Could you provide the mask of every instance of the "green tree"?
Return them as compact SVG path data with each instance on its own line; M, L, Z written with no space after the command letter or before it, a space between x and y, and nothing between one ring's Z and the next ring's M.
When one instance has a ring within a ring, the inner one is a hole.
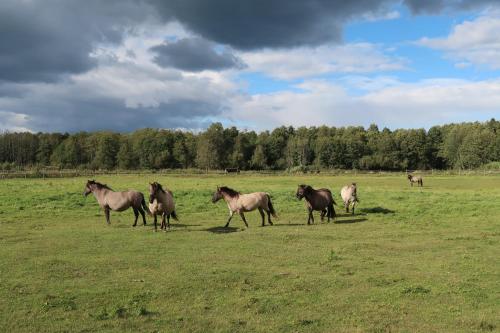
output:
M198 167L204 169L218 169L222 167L223 159L224 135L224 131L223 127L221 123L213 123L205 132L201 133L198 139L197 152L197 157L196 162Z

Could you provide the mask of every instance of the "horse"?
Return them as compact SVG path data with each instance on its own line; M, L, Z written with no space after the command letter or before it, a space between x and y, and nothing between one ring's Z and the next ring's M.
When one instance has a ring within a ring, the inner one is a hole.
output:
M212 202L215 203L222 199L226 202L229 209L229 218L225 226L227 228L235 212L238 213L242 219L246 227L249 227L245 217L244 212L249 212L258 209L262 219L262 226L265 226L265 216L264 211L267 212L269 226L273 224L271 220L271 215L277 219L277 216L269 194L265 192L257 192L246 194L242 194L228 187L223 186L217 188L212 197Z
M299 185L296 193L296 197L300 200L303 198L305 198L308 211L309 212L307 224L309 225L314 222L313 211L321 211L321 219L322 221L325 215L328 217L328 222L330 222L330 218L334 218L336 215L333 204L336 204L333 198L331 191L328 189L324 188L317 190L308 185Z
M170 216L177 221L179 220L175 211L175 205L172 192L167 189L165 191L162 187L162 185L157 182L154 182L149 184L149 190L150 194L149 199L149 209L154 218L155 231L157 231L157 215L161 214L162 218L161 225L161 230L167 230L167 227L170 228ZM167 219L167 223L165 223L165 219Z
M411 186L413 187L413 183L415 182L422 187L423 187L423 178L420 176L416 176L409 174L407 176L409 181L410 181Z
M225 174L231 173L235 173L239 174L240 172L239 168L226 168L225 170Z
M359 201L357 195L357 187L356 183L352 183L351 185L347 185L342 188L340 193L347 213L349 213L349 206L352 205L352 215L354 215L355 206Z
M141 192L130 190L129 191L115 192L105 184L102 184L93 180L88 180L83 195L88 196L91 192L98 202L99 206L104 210L107 224L110 225L110 211L124 211L131 207L133 208L135 219L133 226L136 227L139 214L140 213L142 217L144 225L146 226L145 211L149 214L151 213L145 203L144 196Z

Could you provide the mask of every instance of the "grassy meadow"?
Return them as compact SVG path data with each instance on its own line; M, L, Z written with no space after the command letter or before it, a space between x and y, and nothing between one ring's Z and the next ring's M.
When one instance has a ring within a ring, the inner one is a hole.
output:
M147 192L148 181L158 180L174 192L180 222L173 221L171 231L154 233L150 216L147 226L132 227L134 212L111 213L111 225L107 226L95 198L82 196L86 178L0 180L0 332L396 332L491 332L500 330L500 176L426 176L423 188L410 187L404 174L331 176L327 175L151 175L100 176L96 180L106 183L116 190L135 189ZM355 216L347 215L338 206L336 223L321 223L316 213L316 225L307 226L304 204L293 196L299 183L332 188L338 204L340 187L352 181L358 182L360 202ZM228 230L221 228L227 220L227 207L222 201L214 205L210 200L216 185L227 185L243 192L268 191L279 216L274 226L261 227L258 211L246 214L250 227L246 230L239 216L234 217Z

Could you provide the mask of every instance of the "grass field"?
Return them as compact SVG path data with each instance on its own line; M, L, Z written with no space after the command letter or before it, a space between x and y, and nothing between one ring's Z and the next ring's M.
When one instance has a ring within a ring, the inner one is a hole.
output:
M327 176L323 175L286 176L245 175L233 176L103 176L97 179L117 190L132 188L146 192L148 181L157 180L174 191L180 223L173 222L172 231L153 233L150 217L147 226L132 228L133 212L111 213L111 226L107 226L94 198L82 196L86 178L32 180L16 179L0 181L0 332L212 332L487 332L500 330L500 176L425 176L423 188L410 187L403 174L382 176L372 175ZM338 203L340 186L357 181L361 201L356 216L346 215L338 206L336 223L320 223L317 214L316 225L307 226L304 203L296 200L294 194L298 183L333 188ZM272 227L260 227L259 212L246 213L250 226L246 231L236 215L227 231L222 228L227 218L227 208L223 202L213 205L209 199L216 185L227 185L244 192L264 190L271 193L279 218Z

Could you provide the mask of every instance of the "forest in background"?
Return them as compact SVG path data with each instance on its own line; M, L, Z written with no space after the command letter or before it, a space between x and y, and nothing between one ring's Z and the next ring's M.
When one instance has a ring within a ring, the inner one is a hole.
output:
M500 122L492 119L483 123L476 122L435 126L429 129L380 129L374 124L368 128L360 127L280 127L270 131L256 132L239 130L235 127L224 128L221 123L214 123L204 131L197 133L186 131L163 129L143 129L128 133L119 133L107 131L68 133L50 133L10 132L0 133L0 170L10 170L43 167L51 167L61 169L88 169L92 170L183 169L191 168L210 169L238 168L242 170L288 170L305 168L330 169L386 170L473 169L490 164L497 166L500 159Z

